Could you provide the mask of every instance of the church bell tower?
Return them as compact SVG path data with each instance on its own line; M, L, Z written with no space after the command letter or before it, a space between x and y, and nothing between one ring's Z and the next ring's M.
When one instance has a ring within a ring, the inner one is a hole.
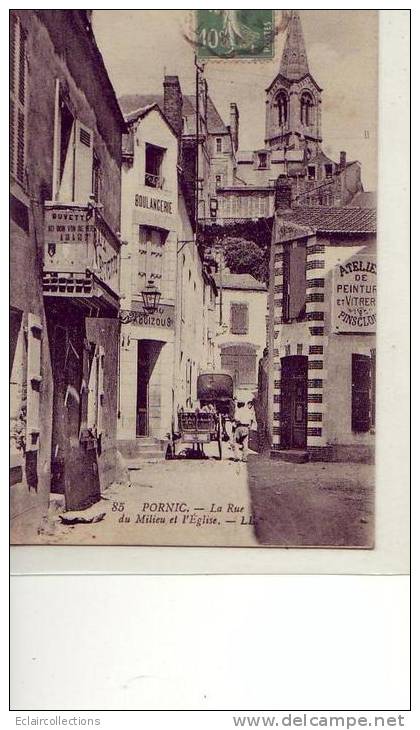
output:
M265 143L267 148L273 150L297 150L293 155L296 163L301 156L303 161L315 156L321 148L321 89L310 73L300 17L298 10L293 10L288 12L287 33L278 74L266 91L266 126Z

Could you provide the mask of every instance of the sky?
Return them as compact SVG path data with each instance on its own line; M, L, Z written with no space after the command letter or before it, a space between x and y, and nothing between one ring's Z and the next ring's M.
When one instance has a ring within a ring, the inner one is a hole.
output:
M346 150L348 160L359 160L362 165L362 179L366 190L376 190L376 159L378 18L375 10L300 10L310 71L322 90L322 118L323 148L326 154L338 161L340 150ZM95 36L117 96L129 93L163 93L163 78L165 74L178 75L184 93L195 93L194 48L185 37L192 37L194 10L93 10L93 25ZM280 32L276 37L275 58L269 61L227 60L208 60L204 68L210 94L224 121L229 122L229 102L237 102L240 114L240 148L249 150L264 147L265 113L265 90L278 73L285 34Z

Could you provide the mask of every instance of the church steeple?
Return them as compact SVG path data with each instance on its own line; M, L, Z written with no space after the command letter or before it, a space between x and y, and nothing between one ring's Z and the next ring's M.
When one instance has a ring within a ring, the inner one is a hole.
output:
M287 34L280 65L280 74L290 80L297 80L309 73L309 69L302 27L298 10L292 10L289 17L287 30Z
M266 146L273 150L293 149L297 160L297 150L304 160L316 154L320 148L321 138L321 89L310 74L299 10L291 10L288 17L286 37L278 74L267 90L266 111L266 133L265 140Z

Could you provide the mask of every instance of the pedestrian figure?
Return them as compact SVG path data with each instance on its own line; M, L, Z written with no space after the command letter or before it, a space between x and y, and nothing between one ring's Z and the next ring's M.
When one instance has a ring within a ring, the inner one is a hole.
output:
M234 434L234 454L236 460L240 460L240 456L239 452L241 446L242 448L242 461L246 462L248 455L248 449L249 431L253 422L253 409L245 406L244 402L238 402L235 413L235 422L236 426Z

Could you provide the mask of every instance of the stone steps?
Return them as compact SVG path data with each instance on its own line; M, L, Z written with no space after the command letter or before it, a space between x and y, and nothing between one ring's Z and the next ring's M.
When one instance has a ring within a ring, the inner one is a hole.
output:
M127 464L137 461L160 460L164 460L165 456L166 444L157 439L150 437L142 437L131 440L118 440L117 447Z

